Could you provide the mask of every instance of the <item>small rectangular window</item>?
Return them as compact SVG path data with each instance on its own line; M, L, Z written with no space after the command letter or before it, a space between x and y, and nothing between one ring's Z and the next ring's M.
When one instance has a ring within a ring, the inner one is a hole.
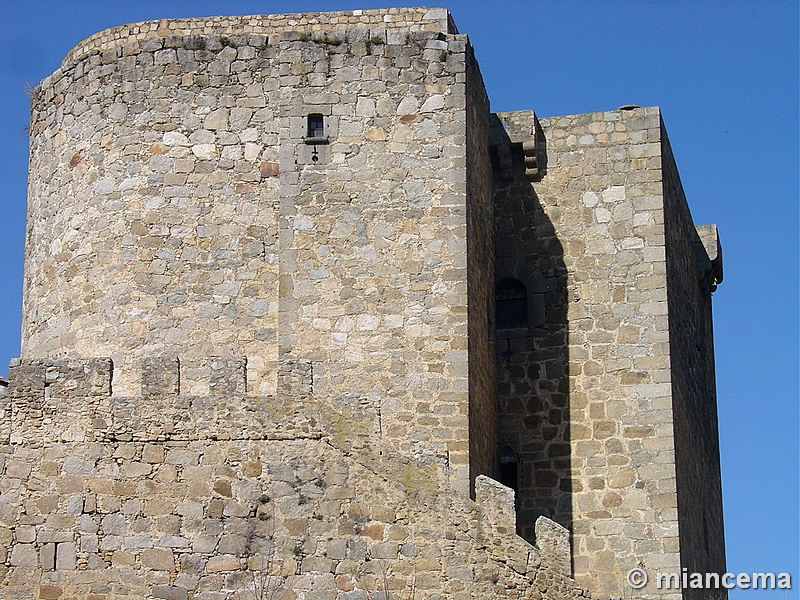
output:
M321 138L325 137L324 128L323 115L315 113L308 115L308 120L307 137L312 138Z

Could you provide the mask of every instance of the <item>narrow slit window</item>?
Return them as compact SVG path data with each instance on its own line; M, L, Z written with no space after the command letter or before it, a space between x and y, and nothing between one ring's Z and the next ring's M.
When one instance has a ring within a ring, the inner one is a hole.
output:
M495 308L496 316L495 321L497 330L503 330L528 327L527 291L523 283L515 279L505 279L497 284L495 296Z
M308 116L307 138L325 138L323 114L314 113L309 115Z

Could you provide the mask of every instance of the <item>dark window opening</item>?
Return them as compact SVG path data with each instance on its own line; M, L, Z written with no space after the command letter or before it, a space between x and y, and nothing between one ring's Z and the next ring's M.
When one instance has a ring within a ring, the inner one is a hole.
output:
M499 482L517 492L519 488L518 479L518 459L517 455L511 447L507 445L501 449L499 456Z
M497 283L495 295L495 309L496 315L495 322L497 330L524 328L528 326L527 294L525 286L520 281L513 279L507 279Z
M324 123L322 114L315 113L308 116L307 138L321 138L325 137L324 130Z

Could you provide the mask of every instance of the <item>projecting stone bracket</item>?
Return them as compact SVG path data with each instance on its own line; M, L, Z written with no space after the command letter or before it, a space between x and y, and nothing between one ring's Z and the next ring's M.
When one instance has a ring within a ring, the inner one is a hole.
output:
M531 133L533 139L521 143L524 158L525 170L525 174L526 178L532 181L537 181L539 177L538 146L537 133L535 126Z
M704 294L709 294L715 291L718 285L723 279L723 267L722 250L716 225L715 224L696 226L698 237L695 242L695 256L698 282Z
M524 177L530 181L539 181L541 177L540 158L543 152L542 135L535 113L531 111L520 111L516 113L499 113L490 117L490 150L493 155L496 171L501 181L513 181L516 172L524 173Z

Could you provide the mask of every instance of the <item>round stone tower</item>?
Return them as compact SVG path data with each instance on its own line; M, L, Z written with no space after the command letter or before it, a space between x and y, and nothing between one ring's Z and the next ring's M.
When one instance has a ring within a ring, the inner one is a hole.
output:
M473 52L444 9L408 9L174 20L127 25L99 33L74 48L57 71L40 84L33 96L22 359L112 358L114 396L139 396L144 360L163 358L180 361L179 392L186 395L206 395L216 357L233 357L246 366L246 393L267 395L278 389L278 360L298 358L313 363L314 394L329 397L357 394L379 407L385 435L405 449L449 465L452 480L464 490L477 473L488 472L492 459L494 385L489 313L493 287L491 196L487 136L488 102ZM488 430L469 438L469 427Z

